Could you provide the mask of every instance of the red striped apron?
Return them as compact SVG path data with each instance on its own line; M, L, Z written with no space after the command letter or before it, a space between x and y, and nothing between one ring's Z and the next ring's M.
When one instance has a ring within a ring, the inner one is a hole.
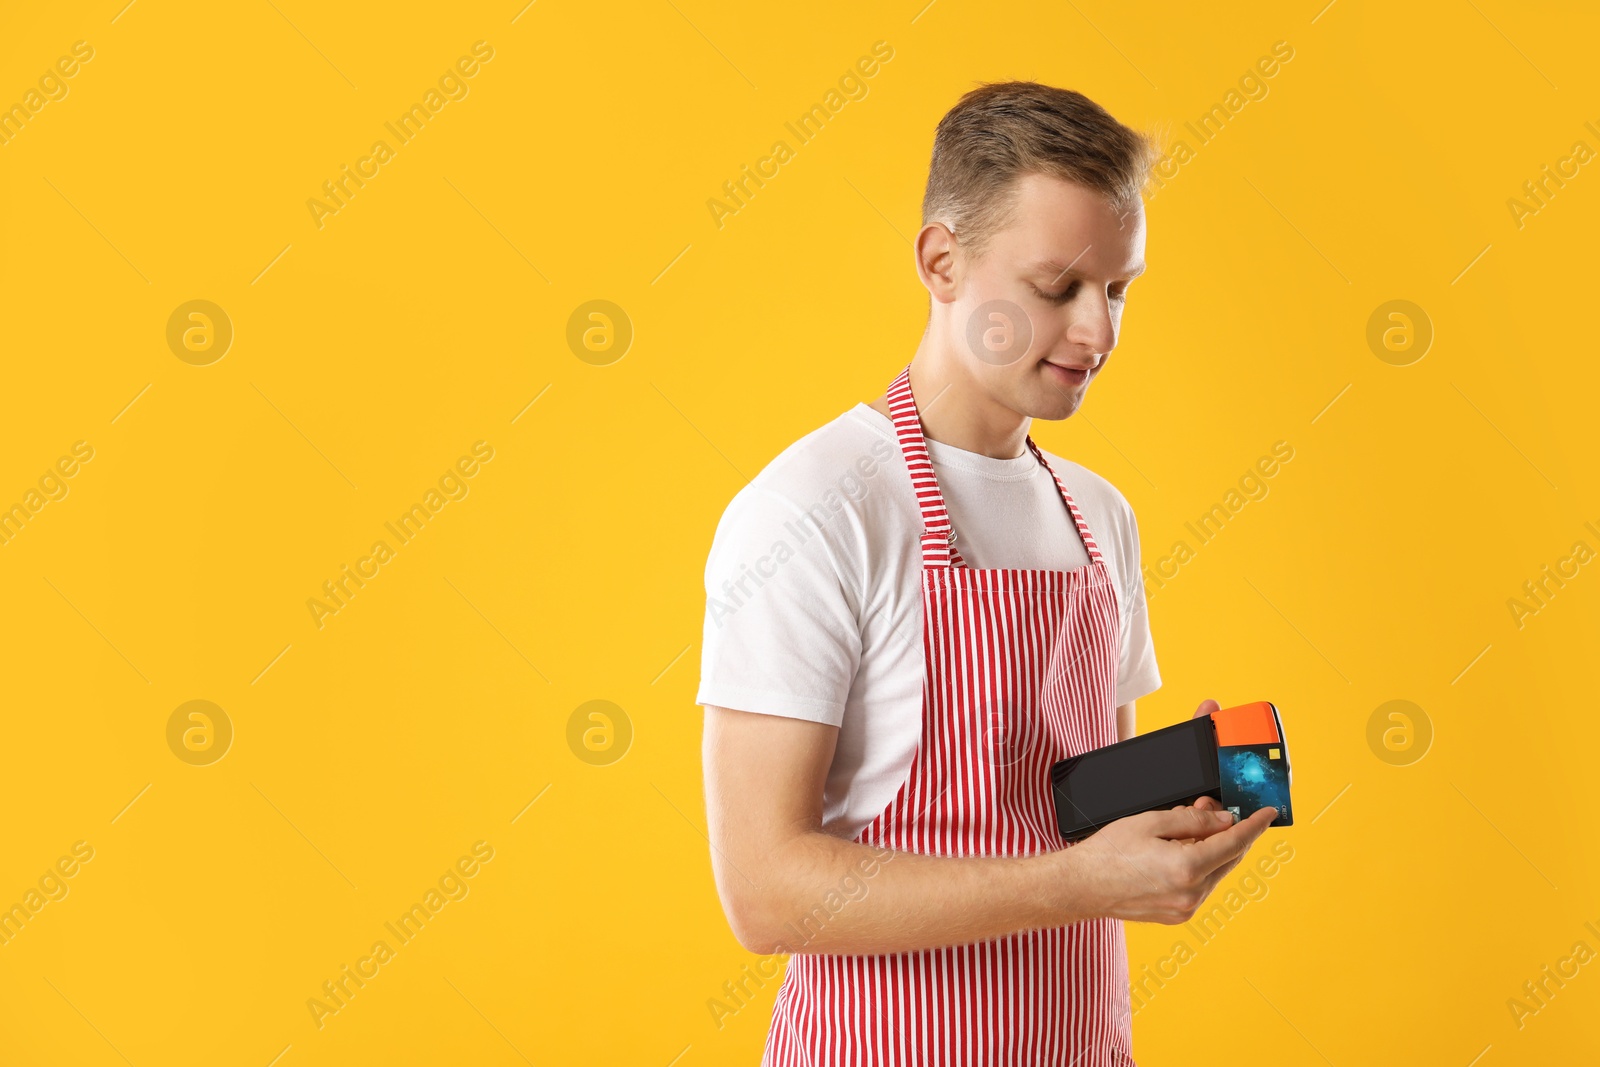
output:
M1075 503L1030 437L1027 446L1051 474L1087 552L1090 564L1071 571L969 568L954 547L955 534L929 458L906 366L887 391L891 413L924 521L922 587L924 671L921 736L907 777L888 806L856 838L857 842L909 852L952 856L1029 855L1066 847L1057 829L1047 775L1053 761L1117 741L1115 690L1119 637L1117 600L1101 554ZM765 1067L845 1065L1060 1065L1074 1067L1132 1067L1127 951L1121 919L1100 918L967 945L889 955L858 956L794 953L779 990L763 1060Z

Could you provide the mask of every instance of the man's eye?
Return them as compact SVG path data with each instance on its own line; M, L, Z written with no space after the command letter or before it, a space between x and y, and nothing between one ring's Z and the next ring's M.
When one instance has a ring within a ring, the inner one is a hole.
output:
M1058 294L1046 293L1034 286L1035 291L1038 296L1054 304L1063 304L1071 300L1076 294L1078 284L1074 283L1065 290ZM1116 290L1108 294L1108 299L1113 302L1120 303L1126 301L1126 290Z

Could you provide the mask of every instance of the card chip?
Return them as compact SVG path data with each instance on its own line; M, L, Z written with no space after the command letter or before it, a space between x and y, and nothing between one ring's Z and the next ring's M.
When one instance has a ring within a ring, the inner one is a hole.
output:
M1275 747L1269 749L1268 755L1270 759L1275 760L1280 759L1280 749Z

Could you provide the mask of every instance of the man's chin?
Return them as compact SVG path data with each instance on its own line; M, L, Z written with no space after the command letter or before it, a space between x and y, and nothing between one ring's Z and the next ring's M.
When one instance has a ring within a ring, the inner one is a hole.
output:
M1036 404L1032 417L1052 421L1063 420L1073 415L1081 406L1086 394L1086 387L1068 391L1059 390L1047 386Z

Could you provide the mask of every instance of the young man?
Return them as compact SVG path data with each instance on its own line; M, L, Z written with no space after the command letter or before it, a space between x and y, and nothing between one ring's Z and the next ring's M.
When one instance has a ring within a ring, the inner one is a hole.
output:
M1056 829L1047 772L1053 761L1133 735L1135 700L1160 686L1144 605L1135 517L1119 491L1097 473L1034 446L1029 420L1069 418L1113 351L1129 284L1144 268L1145 221L1139 195L1155 154L1149 142L1080 94L1028 82L987 85L966 94L938 125L914 263L931 299L928 325L911 361L877 400L856 405L787 448L732 500L718 527L706 568L708 602L698 703L705 705L704 762L715 883L735 936L751 952L792 954L775 1002L765 1064L1133 1064L1124 921L1186 922L1277 814L1268 807L1237 824L1213 801L1125 818L1068 848Z

